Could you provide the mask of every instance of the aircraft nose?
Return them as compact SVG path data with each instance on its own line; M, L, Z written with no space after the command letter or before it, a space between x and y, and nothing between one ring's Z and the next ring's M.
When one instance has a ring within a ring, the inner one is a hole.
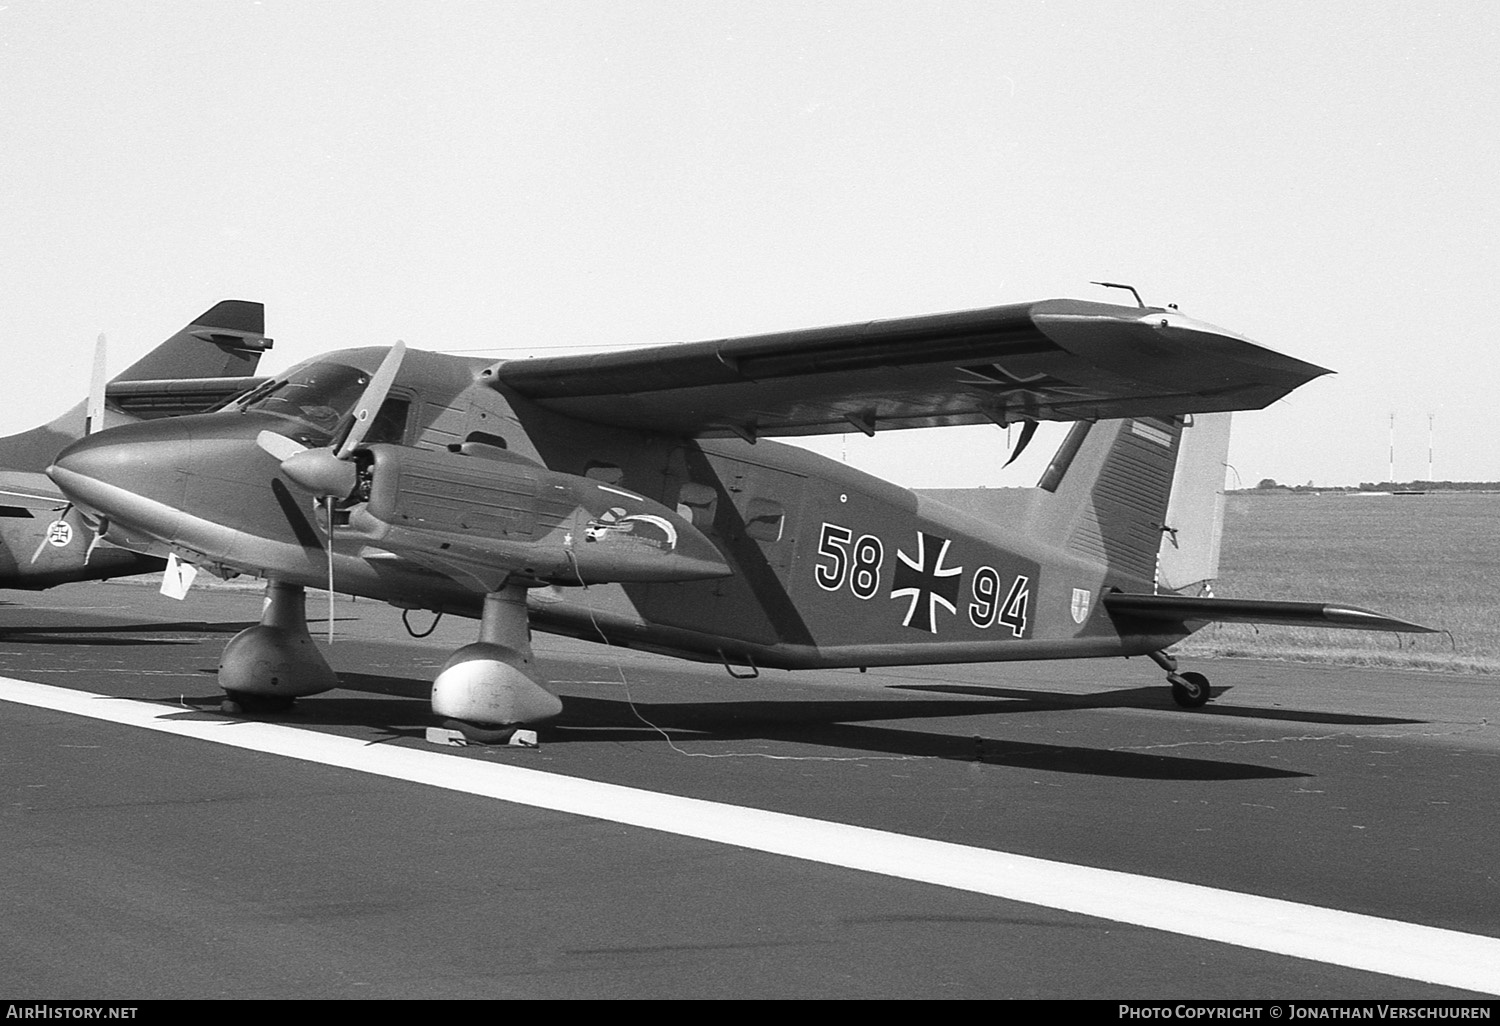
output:
M192 444L191 427L176 419L124 426L83 438L64 449L46 472L70 500L82 508L108 517L139 521L139 514L151 503L180 507L186 476L181 462L190 454Z

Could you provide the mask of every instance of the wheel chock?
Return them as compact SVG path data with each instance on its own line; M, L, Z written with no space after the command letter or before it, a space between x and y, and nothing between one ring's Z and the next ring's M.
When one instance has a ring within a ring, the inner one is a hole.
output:
M426 727L424 740L433 744L462 747L472 745L503 745L514 747L536 749L540 747L537 731L518 729L507 731L493 731L472 729L467 731L445 727Z

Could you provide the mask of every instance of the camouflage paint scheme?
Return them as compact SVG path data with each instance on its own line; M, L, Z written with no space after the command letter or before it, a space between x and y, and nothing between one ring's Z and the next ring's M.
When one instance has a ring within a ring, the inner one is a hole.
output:
M355 453L364 491L336 497L330 550L327 504L287 483L282 463L255 440L268 431L301 446L334 446L350 415L348 368L367 383L387 351L360 348L322 355L223 411L122 427L73 445L51 471L73 500L107 522L107 541L158 557L172 553L226 576L246 572L296 586L324 586L331 566L338 590L414 607L477 616L486 594L521 584L534 628L734 665L795 668L1137 655L1158 652L1213 618L1254 619L1270 606L1156 603L1155 569L1180 442L1190 414L1264 406L1324 371L1168 310L1058 301L606 355L493 362L411 351L379 409L386 424ZM1045 419L1078 421L1039 488L1018 495L1005 515L987 521L766 436ZM688 569L584 570L585 551L629 518L655 520L698 562ZM1295 622L1331 624L1328 607L1280 603ZM1424 629L1354 609L1349 627Z

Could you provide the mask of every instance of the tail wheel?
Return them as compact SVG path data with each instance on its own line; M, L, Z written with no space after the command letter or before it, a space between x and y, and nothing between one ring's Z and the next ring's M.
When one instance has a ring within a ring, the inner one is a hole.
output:
M1208 679L1204 674L1189 671L1181 674L1173 674L1169 677L1173 699L1180 706L1187 708L1197 708L1206 704L1212 696Z

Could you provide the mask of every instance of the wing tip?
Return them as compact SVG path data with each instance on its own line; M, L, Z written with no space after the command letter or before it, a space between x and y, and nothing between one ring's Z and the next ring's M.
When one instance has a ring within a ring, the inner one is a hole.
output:
M1329 623L1356 629L1375 630L1404 633L1441 633L1441 629L1431 627L1358 607L1335 605L1324 605L1322 614Z

